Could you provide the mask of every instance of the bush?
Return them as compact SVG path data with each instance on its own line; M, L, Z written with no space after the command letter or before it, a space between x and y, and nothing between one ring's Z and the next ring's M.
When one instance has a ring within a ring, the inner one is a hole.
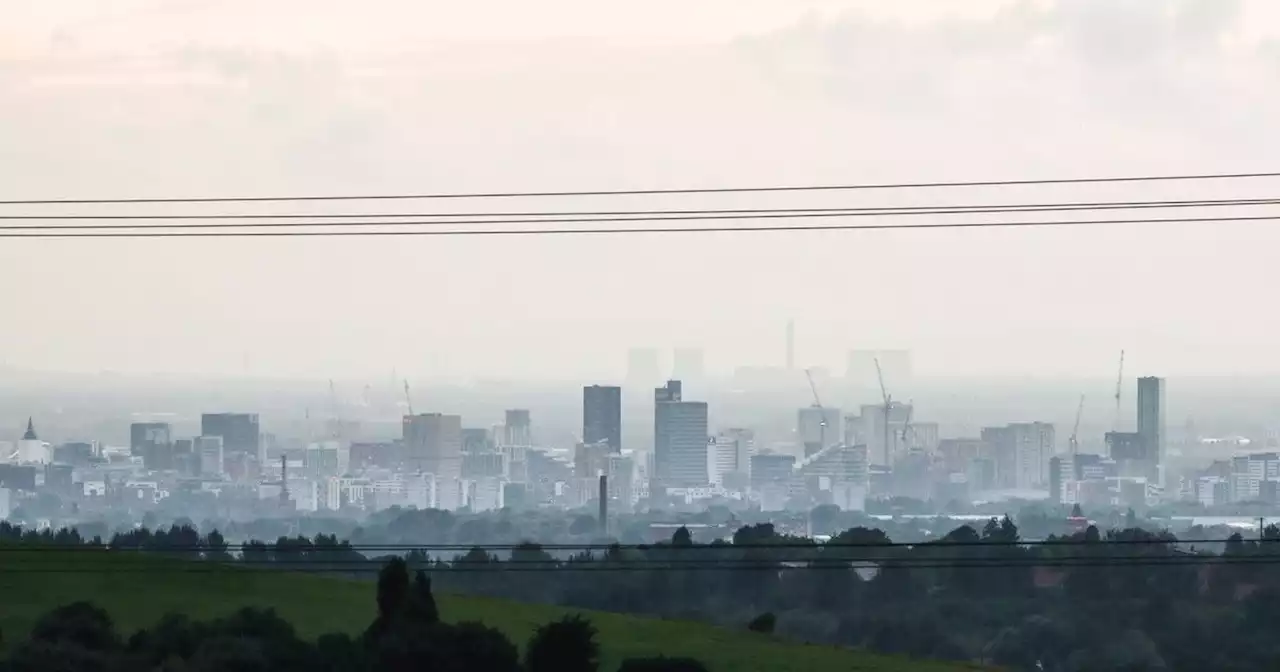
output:
M766 634L772 634L776 626L776 616L771 612L764 612L752 620L747 627L749 631Z

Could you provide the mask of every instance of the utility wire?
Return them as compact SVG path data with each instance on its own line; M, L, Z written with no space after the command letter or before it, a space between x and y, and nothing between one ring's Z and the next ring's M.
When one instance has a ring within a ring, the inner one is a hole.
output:
M1109 225L1268 221L1280 220L1280 215L1261 216L1162 218L1083 220L948 222L929 224L842 224L745 226L733 225L680 227L582 228L399 230L334 230L244 231L210 231L178 232L174 231L76 232L55 232L58 227L27 233L0 232L0 238L192 238L323 237L438 236L483 236L592 235L749 232L780 232L874 230L970 229L979 228L1040 228ZM744 219L748 220L842 216L828 213L781 215L782 216L753 215L738 217L668 217L658 221L682 221L706 219ZM575 220L580 222L593 221L625 222L638 220L618 218L600 218L592 220ZM459 226L469 222L450 222Z
M578 544L556 543L542 544L531 542L508 544L353 544L335 547L273 548L274 541L259 547L251 547L254 551L285 554L310 553L336 553L350 551L461 551L480 550L583 551L628 550L651 551L730 551L742 549L762 549L839 550L859 548L886 549L897 548L920 549L1037 547L1105 549L1114 546L1158 546L1232 543L1225 539L1121 539L1092 542L1066 539L1005 541L947 541L937 539L923 542L836 542L816 543L785 542L771 543L673 545L668 542L644 544ZM160 554L174 552L218 552L203 545L170 546L150 548L97 546L88 544L5 544L0 541L0 555L11 552L66 552L89 551L120 553ZM1244 539L1242 543L1280 543L1280 539ZM244 549L243 543L228 543L225 552L237 552Z
M382 564L373 562L336 567L318 563L312 566L280 566L276 563L261 563L255 564L203 562L174 562L132 566L61 567L47 563L17 568L0 564L0 575L57 573L106 575L120 573L222 573L230 576L237 572L339 573L375 573L382 570ZM513 566L509 563L463 563L447 567L429 566L420 569L441 573L546 572L584 573L595 572L616 572L761 571L794 572L821 571L855 571L860 568L849 565L823 564L790 565L777 563L750 566L712 563L683 567L661 566L601 562L581 565L544 563L534 566ZM1280 564L1280 558L1243 558L1224 561L1218 556L1202 556L1176 562L1160 559L1133 559L1103 558L1075 561L1048 560L1035 562L1009 561L969 564L941 560L917 563L889 560L868 569L883 570L937 569L976 570L1030 568L1042 567L1055 569L1096 568L1231 566L1270 566Z
M773 215L813 213L839 213L849 216L887 216L1000 213L1183 208L1200 207L1239 207L1280 204L1278 198L1203 200L1075 202L1053 203L969 204L902 206L728 209L577 211L539 211L411 213L326 213L119 214L0 215L0 221L86 221L231 220L361 219L448 218L489 218L536 217L555 221L578 217L635 217L681 215ZM288 226L283 223L224 224L236 227L262 226ZM104 226L64 226L58 228L69 229L119 228L119 224ZM2 229L24 229L55 228L45 226L3 226ZM177 225L154 225L158 228L181 228ZM357 224L336 222L330 225L353 226ZM198 229L221 225L191 225ZM299 224L295 226L318 226L326 224ZM369 222L368 224L394 224L391 222ZM491 223L508 223L503 220Z
M52 199L28 199L0 200L0 205L19 205L188 203L277 202L383 200L472 199L654 195L840 191L867 190L952 188L1065 184L1131 183L1152 182L1226 180L1280 177L1280 172L1122 176L1048 179L960 181L915 182L911 183L871 183L836 185L784 186L619 190L516 192L436 193L373 195L322 195L156 198Z

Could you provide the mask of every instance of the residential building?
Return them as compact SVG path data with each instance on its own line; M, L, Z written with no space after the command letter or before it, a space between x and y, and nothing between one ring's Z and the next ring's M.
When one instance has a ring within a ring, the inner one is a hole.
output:
M1165 417L1166 396L1165 391L1165 379L1156 377L1144 377L1138 379L1137 399L1137 431L1146 445L1146 452L1154 461L1157 466L1167 464L1166 455L1167 441Z

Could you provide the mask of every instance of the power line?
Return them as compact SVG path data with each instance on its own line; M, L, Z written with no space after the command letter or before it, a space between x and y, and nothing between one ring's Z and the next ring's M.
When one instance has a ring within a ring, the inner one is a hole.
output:
M1074 220L951 222L928 224L851 224L739 226L734 225L683 227L486 229L411 230L267 231L209 231L179 232L175 231L73 232L55 232L57 227L26 233L0 233L0 238L192 238L323 237L436 236L487 236L584 235L781 232L876 230L970 229L981 228L1038 228L1109 225L1269 221L1280 220L1280 215L1260 216ZM660 221L686 221L708 218L690 217L670 217ZM752 215L731 219L777 219L777 217ZM597 220L576 220L622 222L637 220L617 218L601 218ZM783 215L787 218L806 217L810 215ZM716 217L710 219L730 219L730 217ZM819 213L812 216L833 216ZM458 226L467 222L452 222Z
M796 542L674 545L666 542L644 544L538 543L471 544L455 543L431 544L353 544L335 547L318 547L274 548L275 542L260 542L266 545L249 547L255 551L283 554L315 553L319 554L352 551L457 551L484 550L581 551L631 550L646 551L715 551L793 549L805 550L886 549L900 548L937 550L955 548L1005 548L1032 547L1105 549L1109 547L1225 544L1230 542L1225 539L1102 539L1096 542L1066 539L1002 541L977 540L971 541L950 541L936 539L922 542L846 542L806 543ZM151 548L98 546L87 544L25 544L5 545L0 542L0 554L16 552L101 552L121 554L218 551L203 545L182 545ZM1280 539L1244 539L1241 543L1264 544L1280 543ZM249 542L228 544L225 551L242 551Z
M916 206L826 207L798 208L617 210L607 211L538 211L411 213L326 213L117 214L0 215L0 221L72 221L261 220L329 219L480 218L534 217L555 221L577 217L632 217L682 215L757 215L797 213L841 213L851 216L888 216L1025 212L1047 212L1089 210L1112 210L1208 207L1239 207L1280 204L1277 198L1245 199L1075 202L1053 203L954 204ZM65 226L64 229L117 228L113 226ZM230 224L226 226L284 226L288 224ZM24 226L8 226L0 228L17 229L54 227ZM177 226L157 225L157 228L177 228ZM215 225L191 225L198 229ZM395 221L372 223L389 225ZM302 224L298 226L318 226L322 224ZM332 225L356 225L346 223Z
M1095 204L958 206L922 206L895 208L815 208L716 210L667 210L592 212L553 212L511 213L512 218L497 218L503 214L485 213L470 215L460 213L380 214L343 213L329 215L325 214L133 215L100 215L0 216L0 220L117 220L140 221L173 220L221 220L216 223L182 224L94 224L48 225L38 224L0 225L0 231L50 231L216 229L441 226L571 223L790 219L842 217L948 215L1182 208L1195 207L1240 207L1280 205L1280 199L1232 199L1220 201L1115 202ZM317 221L337 219L406 218L427 217L433 219L414 221ZM244 222L245 219L305 219L310 221ZM468 217L453 220L437 217Z
M135 198L75 199L36 199L0 200L0 205L32 205L188 203L275 202L385 200L472 199L665 195L833 191L952 188L1065 184L1132 183L1151 182L1225 180L1280 177L1280 172L1123 176L1076 178L888 183L871 183L834 185L739 187L613 190L441 193L371 195L328 195Z
M1268 566L1280 564L1280 557L1241 558L1225 560L1218 556L1190 556L1176 561L1166 558L1096 558L1075 560L1001 561L968 564L949 560L935 560L931 562L908 562L901 560L882 560L874 567L857 567L847 564L808 564L760 563L756 565L740 565L713 563L680 567L621 562L569 563L529 563L536 566L514 566L508 562L457 563L446 566L425 566L420 569L441 573L548 572L582 573L601 572L655 572L722 571L781 572L881 570L940 569L972 570L1045 568L1054 569L1093 568L1236 566ZM382 570L382 564L375 561L338 566L321 562L282 566L272 562L247 563L183 562L176 560L171 563L158 563L141 566L112 567L101 565L93 567L64 567L43 563L21 568L0 565L0 574L23 574L62 573L75 574L186 573L284 572L291 573L374 573Z

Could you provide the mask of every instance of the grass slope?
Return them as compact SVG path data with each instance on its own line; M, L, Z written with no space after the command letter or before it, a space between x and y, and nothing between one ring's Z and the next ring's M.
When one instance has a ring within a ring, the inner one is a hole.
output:
M299 573L252 571L195 565L191 563L105 551L43 551L0 548L0 630L9 644L24 637L37 617L56 606L85 598L109 610L123 634L151 625L165 613L178 612L199 619L220 616L243 606L273 607L308 637L336 631L358 634L366 627L376 613L372 582L337 579ZM614 671L623 658L654 655L689 656L700 659L717 672L823 672L828 670L876 672L955 672L980 668L965 664L916 661L821 646L798 644L742 631L733 631L698 623L642 618L610 613L586 612L600 631L604 672ZM479 621L502 630L518 644L523 644L538 625L579 610L469 596L437 595L442 616L449 621Z

